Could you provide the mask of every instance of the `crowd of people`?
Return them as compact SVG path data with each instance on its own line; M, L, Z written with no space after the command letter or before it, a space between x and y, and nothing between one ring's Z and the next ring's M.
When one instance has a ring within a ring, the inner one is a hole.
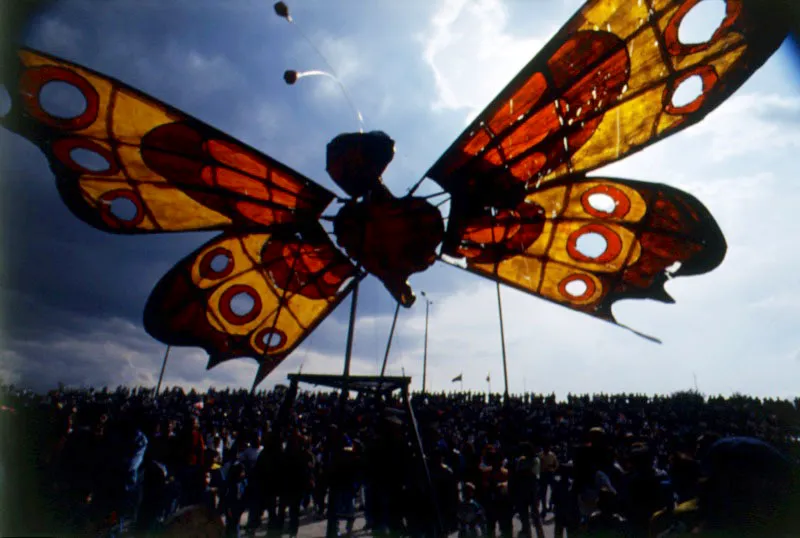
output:
M544 525L553 525L554 536L678 536L735 530L734 536L776 536L797 534L797 464L800 459L800 402L744 397L704 397L694 392L652 397L635 394L556 397L530 394L508 397L467 392L411 395L411 416L400 398L353 395L342 408L338 392L300 392L291 406L282 408L286 387L255 393L225 389L200 393L171 387L157 395L149 388L58 389L42 394L0 385L0 489L4 495L2 523L9 534L156 536L188 509L198 510L232 537L257 533L297 535L301 518L327 520L327 536L352 535L358 511L372 536L513 536L544 537Z

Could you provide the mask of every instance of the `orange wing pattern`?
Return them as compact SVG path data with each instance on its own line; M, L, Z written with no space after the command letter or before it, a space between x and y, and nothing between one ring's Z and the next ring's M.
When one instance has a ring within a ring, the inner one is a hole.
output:
M333 198L332 193L271 158L235 140L221 132L122 83L87 69L36 51L22 49L16 75L17 92L11 91L12 109L2 120L3 125L28 138L43 149L54 171L63 200L77 216L99 229L119 233L165 232L224 228L229 227L250 228L317 218ZM79 90L84 100L83 111L70 119L52 115L41 105L41 90L52 81L67 84ZM91 166L77 156L91 154L94 160Z
M426 174L456 197L479 199L495 207L514 207L523 192L570 173L587 172L635 152L699 121L743 84L779 46L789 31L773 3L757 0L727 0L727 15L708 43L683 44L677 34L685 17L700 0L592 0L585 5L480 115ZM689 104L674 101L675 92L687 79L698 76L702 83L702 94Z
M260 365L256 385L283 360L338 304L349 292L357 274L355 267L335 248L319 225L300 231L296 228L281 227L271 233L226 233L213 239L179 263L156 285L145 309L145 328L152 336L170 345L203 347L210 355L209 368L226 360L239 357L257 357Z
M611 305L622 298L649 298L672 303L663 286L668 276L699 274L712 270L722 262L726 249L723 236L707 209L692 196L667 186L628 180L601 178L585 178L577 180L554 181L531 194L515 208L476 218L467 222L456 250L458 255L465 257L468 270L502 282L527 292L614 323Z

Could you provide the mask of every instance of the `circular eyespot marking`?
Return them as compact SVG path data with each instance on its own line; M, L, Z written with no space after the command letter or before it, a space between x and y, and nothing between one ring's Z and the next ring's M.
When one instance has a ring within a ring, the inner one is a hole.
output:
M243 291L233 296L230 300L230 309L239 317L247 316L253 309L255 305L255 298L249 293Z
M606 193L594 193L587 196L589 206L598 212L610 215L614 213L616 206L614 199Z
M70 151L70 159L79 166L88 171L95 172L106 172L111 168L111 164L100 154L94 151L84 148L77 147Z
M243 325L256 319L261 312L262 306L261 298L254 288L250 286L242 284L238 284L232 286L225 291L220 298L219 303L219 310L225 320L234 325Z
M595 294L597 287L593 279L586 275L580 274L574 274L563 279L559 284L559 291L563 297L571 301L584 301L589 299Z
M588 286L585 281L581 280L571 280L565 287L566 293L573 297L580 297L584 295L588 290Z
M0 84L0 117L4 117L10 112L12 105L11 97L8 90L4 84Z
M262 330L257 333L255 339L261 349L266 349L267 352L274 352L284 347L287 341L287 338L284 332L278 329L267 328Z
M83 138L65 138L55 142L52 147L52 151L59 161L74 171L84 174L107 176L117 174L119 170L112 152L94 141Z
M628 196L620 189L610 185L598 185L587 190L581 197L581 202L584 209L589 215L602 219L614 218L619 219L624 218L630 210L631 206L631 202Z
M703 93L703 83L702 78L698 75L692 75L684 80L678 85L673 93L671 101L672 106L678 108L682 108L690 105L699 99Z
M669 54L676 57L683 57L705 51L724 38L727 32L733 32L744 11L745 0L685 0L673 12L663 32L664 43Z
M699 66L683 73L664 89L668 93L668 104L665 108L665 112L675 115L683 115L697 112L704 104L708 96L717 83L719 78L713 66Z
M133 228L142 222L144 218L144 214L142 202L138 194L133 191L125 189L119 189L107 192L100 196L98 201L101 218L109 227L117 229Z
M122 221L129 222L136 218L138 211L136 204L130 199L123 197L113 199L110 203L110 212L118 219Z
M608 263L616 259L622 251L622 241L618 234L606 226L599 224L587 224L570 234L567 241L567 250L570 257L579 262L602 264Z
M726 17L727 11L727 6L725 0L702 0L694 5L682 19L678 26L678 39L681 44L686 45L695 45L708 43L714 36L717 31L722 25Z
M223 254L218 254L210 261L210 266L213 271L217 273L223 272L228 266L231 260L230 256Z
M201 278L214 279L219 279L228 276L233 270L234 266L234 262L232 254L228 249L221 247L216 247L205 254L201 260L199 269Z
M99 109L99 95L93 86L84 78L70 69L51 65L30 68L24 71L20 77L19 91L27 111L36 119L48 125L65 130L78 130L86 128L97 120Z
M576 248L583 256L593 259L597 259L605 253L608 247L608 243L603 235L594 232L590 232L585 234L580 235L575 242Z
M62 119L73 119L77 118L86 111L87 105L87 101L80 89L72 83L60 80L55 80L47 82L41 87L39 95L39 102L40 106L46 113L55 118Z

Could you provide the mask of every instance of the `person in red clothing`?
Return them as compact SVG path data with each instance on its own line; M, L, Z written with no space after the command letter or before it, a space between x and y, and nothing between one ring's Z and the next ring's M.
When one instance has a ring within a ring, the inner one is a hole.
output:
M182 495L182 505L185 506L202 503L203 484L205 473L205 444L197 417L191 417L182 434L182 447L184 468L181 481Z
M198 466L204 469L205 444L202 433L201 434L199 419L196 417L192 417L190 424L190 446L187 464L190 466Z

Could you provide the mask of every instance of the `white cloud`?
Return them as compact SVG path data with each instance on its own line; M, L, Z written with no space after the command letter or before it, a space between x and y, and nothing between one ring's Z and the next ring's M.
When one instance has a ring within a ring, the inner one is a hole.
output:
M706 120L690 129L687 133L688 137L708 143L713 161L720 162L733 157L740 157L744 155L756 155L763 156L765 152L785 151L800 148L800 97L775 94L743 94L732 97L711 114Z
M469 118L474 117L534 55L546 41L540 37L518 38L507 32L509 21L507 9L499 0L443 0L431 21L427 30L421 37L424 49L424 60L433 72L437 91L433 105L435 109L467 110ZM541 32L546 36L550 32Z

